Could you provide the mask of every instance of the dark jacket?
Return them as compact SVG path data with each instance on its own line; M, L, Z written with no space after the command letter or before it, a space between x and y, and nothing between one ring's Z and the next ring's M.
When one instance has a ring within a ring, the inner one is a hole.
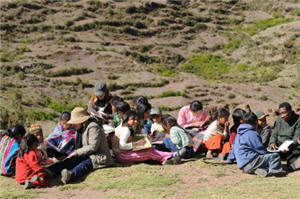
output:
M268 125L263 128L259 128L258 130L259 135L260 134L262 141L263 145L266 147L268 146L270 138L272 131L271 127Z
M241 169L247 164L259 155L262 155L267 153L267 149L266 148L262 143L261 138L257 131L256 131L252 125L246 124L241 124L238 128L238 130L233 147L233 153L230 153L227 159L227 162L231 163L235 159L236 159L238 167L239 168Z
M296 143L297 145L297 140L300 135L300 119L299 115L293 112L292 113L291 117L288 122L284 121L279 115L276 119L273 130L270 138L269 145L273 143L274 143L278 146L279 146L284 142L287 140L293 140L295 145Z

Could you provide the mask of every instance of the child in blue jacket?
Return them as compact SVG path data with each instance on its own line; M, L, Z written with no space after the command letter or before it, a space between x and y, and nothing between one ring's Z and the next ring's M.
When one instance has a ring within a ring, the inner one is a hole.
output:
M232 152L229 155L226 162L231 164L235 158L239 169L241 169L246 173L252 174L254 173L261 177L273 176L280 177L285 176L286 174L282 167L279 153L267 153L267 149L262 143L260 136L256 130L258 121L257 117L254 113L250 112L243 116L243 122L238 128Z

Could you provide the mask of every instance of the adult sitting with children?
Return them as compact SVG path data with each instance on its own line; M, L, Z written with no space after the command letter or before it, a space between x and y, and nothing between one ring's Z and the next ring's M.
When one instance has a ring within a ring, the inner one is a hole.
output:
M160 109L152 107L147 98L139 95L135 100L135 111L131 109L130 105L120 97L111 95L105 83L98 81L94 89L94 95L89 102L88 110L78 107L74 108L71 113L65 112L60 116L60 120L55 129L44 142L42 127L38 124L30 125L29 134L24 137L26 132L23 126L17 125L9 130L0 140L0 175L11 176L16 175L16 181L24 185L24 189L44 187L48 185L48 178L60 175L63 185L87 175L92 170L114 165L113 155L117 162L124 163L136 163L152 160L161 164L181 164L181 158L191 158L202 152L206 153L206 160L219 156L220 163L232 163L236 160L239 169L246 173L255 174L261 177L274 176L281 177L287 174L281 164L281 159L287 160L288 167L292 171L300 169L300 117L292 109L291 105L285 102L279 105L279 115L276 120L273 131L267 123L266 118L268 114L258 110L255 115L249 108L248 112L238 108L234 110L232 116L234 124L229 130L229 121L230 113L227 108L221 108L217 110L213 122L209 124L211 118L203 108L202 103L196 100L180 109L178 119L168 114L163 114ZM270 150L274 150L287 141L291 141L291 145L283 151L269 153L266 147ZM112 131L105 134L104 127L110 125Z
M268 148L275 150L282 144L287 141L293 141L293 143L289 146L287 150L280 151L280 155L283 159L287 160L287 164L290 170L295 170L300 169L300 148L298 142L300 135L300 119L299 115L294 112L290 104L286 102L279 105L279 115L276 119L272 133L270 139Z
M111 156L106 138L104 132L103 128L96 123L90 116L84 108L75 107L71 113L71 118L68 122L68 124L72 124L77 130L76 135L75 146L75 150L63 161L47 168L48 172L55 176L61 173L61 180L65 185L71 180L75 180L87 174L94 169L95 169L113 165L113 160Z
M258 123L257 117L254 113L250 112L243 115L243 124L239 125L233 148L233 152L230 153L227 159L227 163L232 163L236 158L238 168L242 170L246 173L252 174L254 173L261 177L271 176L275 176L279 177L287 175L283 169L281 164L280 155L277 153L268 153L266 148L263 144L260 136L256 130Z

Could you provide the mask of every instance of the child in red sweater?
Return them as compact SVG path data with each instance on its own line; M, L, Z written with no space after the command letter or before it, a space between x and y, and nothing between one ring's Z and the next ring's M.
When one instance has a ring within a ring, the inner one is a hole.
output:
M20 148L16 162L16 181L21 184L24 184L24 189L45 187L49 184L45 177L46 175L43 170L43 169L39 163L39 161L37 157L36 150L39 144L36 136L32 134L27 134L22 140L20 146Z

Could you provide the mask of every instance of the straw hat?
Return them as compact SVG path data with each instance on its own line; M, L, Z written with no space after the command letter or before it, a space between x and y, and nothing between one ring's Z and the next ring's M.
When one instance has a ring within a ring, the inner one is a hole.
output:
M66 123L71 124L80 124L86 121L90 118L90 116L85 109L80 107L77 107L73 109L71 113L71 119Z

